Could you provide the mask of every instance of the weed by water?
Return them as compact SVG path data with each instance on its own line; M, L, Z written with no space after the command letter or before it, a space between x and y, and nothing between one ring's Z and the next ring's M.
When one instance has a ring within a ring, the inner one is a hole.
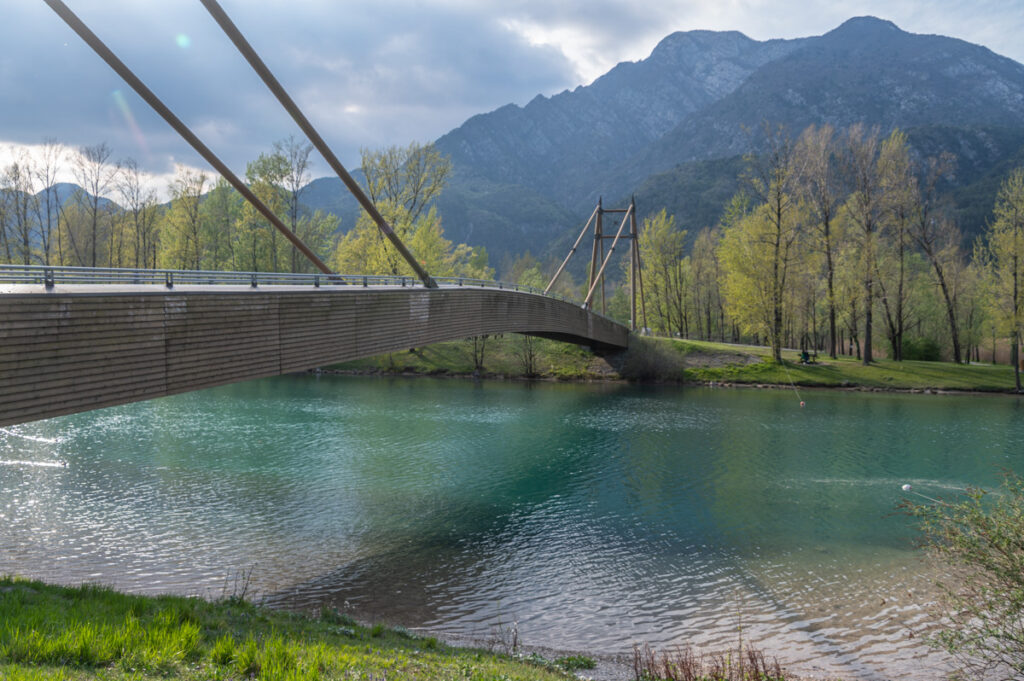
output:
M637 681L786 681L777 659L768 662L763 652L749 646L740 646L737 650L724 653L697 653L689 646L678 648L673 652L656 652L646 644L634 648L634 673Z
M336 625L348 627L354 627L358 623L350 616L337 610L336 608L330 608L322 607L319 612L319 619L324 622Z
M568 672L580 670L587 670L596 668L596 663L594 659L585 656L577 655L559 657L552 661L554 665Z

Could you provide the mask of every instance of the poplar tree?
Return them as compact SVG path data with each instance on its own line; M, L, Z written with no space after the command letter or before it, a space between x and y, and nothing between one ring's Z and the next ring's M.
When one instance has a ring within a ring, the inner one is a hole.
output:
M1021 286L1024 282L1024 168L1018 168L1002 183L994 208L994 217L987 234L994 276L993 301L1003 320L1003 329L1010 335L1011 351L1011 361L1014 365L1015 385L1017 392L1021 392L1020 365L1019 351L1022 321L1024 314Z
M860 275L863 288L862 306L864 324L862 361L865 366L873 362L873 308L875 296L877 233L879 228L883 194L877 166L878 150L878 130L866 130L862 124L856 124L848 130L846 142L847 165L852 193L846 202L847 213L859 236L858 250Z

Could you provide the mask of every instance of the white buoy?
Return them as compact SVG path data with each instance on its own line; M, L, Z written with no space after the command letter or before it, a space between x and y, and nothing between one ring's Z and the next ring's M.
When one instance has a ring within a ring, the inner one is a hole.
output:
M909 484L903 484L901 489L905 492L908 492L912 490L912 486Z

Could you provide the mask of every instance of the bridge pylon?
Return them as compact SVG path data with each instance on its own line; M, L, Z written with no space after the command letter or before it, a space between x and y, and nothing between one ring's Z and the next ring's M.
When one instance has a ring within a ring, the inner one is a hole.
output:
M629 285L631 301L630 316L630 328L633 332L647 328L646 313L643 291L642 262L636 216L635 197L631 197L630 204L625 208L605 209L601 197L574 244L545 289L545 293L550 292L588 232L593 226L593 242L588 274L588 288L583 305L584 309L592 309L594 298L600 293L601 314L607 314L605 271L620 240L629 240ZM604 234L604 214L623 214L618 230L613 234ZM642 326L638 327L637 312L638 299L640 307ZM611 239L611 245L605 253L605 241ZM627 224L630 230L625 231Z

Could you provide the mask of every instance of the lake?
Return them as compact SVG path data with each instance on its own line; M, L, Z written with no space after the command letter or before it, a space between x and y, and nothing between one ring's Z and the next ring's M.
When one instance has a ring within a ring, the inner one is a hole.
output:
M928 496L952 498L967 485L997 486L1002 468L1024 469L1024 406L1007 396L935 396L830 392L518 383L309 375L269 379L0 429L0 572L64 583L93 581L140 593L172 592L214 597L246 589L272 605L305 610L338 606L359 618L487 639L515 624L527 644L588 651L627 652L639 641L661 648L690 642L713 650L735 645L740 635L797 669L861 679L934 678L948 663L922 644L936 574L914 549L910 520L894 511L906 482Z

